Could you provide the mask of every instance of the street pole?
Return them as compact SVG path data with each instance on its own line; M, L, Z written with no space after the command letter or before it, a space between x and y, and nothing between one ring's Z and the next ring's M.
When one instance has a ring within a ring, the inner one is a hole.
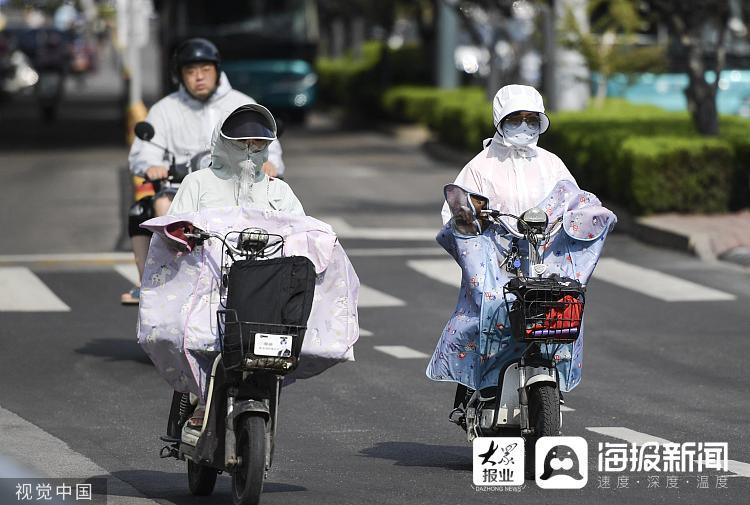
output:
M458 87L458 73L455 65L454 56L457 43L458 25L458 18L453 5L454 1L444 0L438 2L438 8L437 73L437 82L439 87L448 89Z
M557 60L556 56L557 50L557 38L555 8L555 0L548 0L548 3L543 4L541 8L542 24L544 37L543 50L544 57L543 76L543 89L545 97L546 108L552 111L558 110L557 89L557 76L556 70Z
M149 0L118 0L117 4L118 26L118 36L120 45L123 49L128 89L128 102L125 115L126 123L126 140L131 144L134 138L133 129L136 123L145 119L147 114L147 110L142 99L142 84L141 49L148 41L148 19L151 12L151 5Z

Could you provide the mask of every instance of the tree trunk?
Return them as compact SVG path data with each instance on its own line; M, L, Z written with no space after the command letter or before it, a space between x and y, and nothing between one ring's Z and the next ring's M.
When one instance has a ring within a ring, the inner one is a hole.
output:
M595 102L595 108L599 109L603 109L608 93L608 75L601 73L599 76L599 80L597 84Z
M718 135L719 131L718 114L716 103L717 83L708 83L705 78L706 69L703 58L703 53L698 40L694 39L692 44L688 48L688 68L689 84L685 91L689 110L696 128L701 135ZM718 73L715 79L719 79Z

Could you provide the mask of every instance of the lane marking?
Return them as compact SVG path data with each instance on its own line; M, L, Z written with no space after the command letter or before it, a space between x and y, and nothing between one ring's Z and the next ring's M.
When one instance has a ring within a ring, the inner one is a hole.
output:
M411 260L407 261L407 265L421 274L445 284L455 287L460 287L462 274L460 266L452 259L437 259L435 260Z
M332 227L339 238L381 240L395 241L399 240L406 241L434 241L440 229L438 226L427 228L416 228L356 227L352 226L343 219L336 217L327 216L318 218Z
M656 442L660 444L671 443L668 440L643 433L639 432L623 427L586 427L587 430L607 436L624 440L631 443L642 445L647 442Z
M374 336L373 332L367 330L360 327L359 330L359 334L360 336L369 337Z
M660 444L671 443L671 441L644 433L639 432L623 427L586 427L587 430L607 436L623 440L638 445L642 445L647 442L656 442ZM739 477L745 477L750 478L750 464L734 460L728 460L728 471L735 474Z
M42 429L0 406L0 444L4 456L10 458L16 467L24 468L44 478L68 478L85 479L106 476L108 483L107 503L114 505L158 505L155 501L149 499L129 484L117 478L85 456L71 449L64 441L57 438Z
M0 311L37 312L67 312L72 310L50 290L42 281L27 268L23 267L1 267L0 272Z
M353 257L384 256L382 257L397 256L443 256L447 254L444 249L437 247L417 247L413 248L359 248L345 249L347 256Z
M13 255L0 255L0 265L9 264L18 264L41 263L51 264L58 263L103 263L107 264L114 263L124 263L133 262L133 257L132 253L73 253L71 254L35 254Z
M400 299L365 285L360 285L359 289L358 308L389 307L394 307L407 305L404 301Z
M132 264L117 264L113 266L114 270L129 281L134 285L140 285L140 277L138 274L138 270L136 265L131 263Z
M737 299L734 295L717 290L657 271L630 264L613 258L601 258L594 272L594 277L627 289L639 292L648 296L669 302L700 301L727 301Z
M397 345L391 346L374 346L374 349L399 359L408 359L427 358L429 355L405 346Z
M737 299L734 295L720 291L653 270L644 268L611 258L601 258L594 272L594 277L600 280L659 299L670 302L685 301L724 301ZM433 260L408 260L407 265L418 272L437 281L456 287L460 287L461 277L461 268L451 259L437 259Z
M565 412L573 412L576 410L572 408L567 406L568 405L560 405L560 411Z

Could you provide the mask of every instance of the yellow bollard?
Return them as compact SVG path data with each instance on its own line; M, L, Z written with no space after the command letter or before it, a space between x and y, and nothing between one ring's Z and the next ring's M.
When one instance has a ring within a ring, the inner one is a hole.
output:
M129 146L133 143L135 137L134 134L134 128L135 124L146 119L148 110L147 109L143 102L136 102L129 106L126 112L126 140Z

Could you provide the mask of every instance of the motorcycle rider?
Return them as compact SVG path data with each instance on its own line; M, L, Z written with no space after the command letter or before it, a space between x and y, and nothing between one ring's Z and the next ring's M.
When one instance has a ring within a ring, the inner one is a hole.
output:
M250 103L241 106L233 111L215 127L212 137L211 167L188 174L174 197L168 212L171 215L198 211L205 208L239 206L261 209L269 209L305 216L303 207L289 186L282 180L270 177L262 168L268 159L270 146L276 138L277 128L275 119L268 109L258 103Z
M305 215L302 205L288 185L282 180L269 177L262 168L269 155L269 146L276 139L277 129L275 119L268 109L256 103L239 106L216 126L212 138L211 167L186 175L172 202L167 214L172 215L198 211L207 208L239 206L257 209L269 209L299 215ZM188 422L190 427L201 427L205 413L205 390L203 396ZM203 375L208 376L215 353L206 351L200 360ZM203 381L200 387L205 388L207 381Z
M252 98L232 88L226 76L221 70L221 60L219 52L215 45L206 39L192 38L185 41L176 48L173 58L173 76L179 83L179 89L154 104L146 119L155 128L154 143L167 148L176 157L178 162L210 148L211 135L217 122L240 105L256 102ZM150 198L141 200L134 205L129 213L129 231L139 276L142 276L151 234L138 226L149 218L166 214L177 189L165 188ZM152 181L165 179L169 174L164 150L150 143L135 139L129 154L129 166L132 173ZM273 140L268 149L268 159L263 165L263 170L271 177L281 176L284 171L281 146L278 140ZM123 304L138 304L139 288L135 287L122 295L121 300Z
M540 135L547 130L550 123L545 111L542 97L537 90L529 86L513 84L502 87L493 98L493 120L496 131L492 139L486 139L483 150L467 163L455 179L455 183L469 191L475 192L487 197L491 209L515 215L519 215L542 202L560 181L567 180L577 186L576 181L562 161L554 154L536 145ZM459 382L453 407L459 409L473 391ZM451 212L446 201L442 210L443 224L450 222ZM428 376L435 378L436 373L432 364L428 368Z

